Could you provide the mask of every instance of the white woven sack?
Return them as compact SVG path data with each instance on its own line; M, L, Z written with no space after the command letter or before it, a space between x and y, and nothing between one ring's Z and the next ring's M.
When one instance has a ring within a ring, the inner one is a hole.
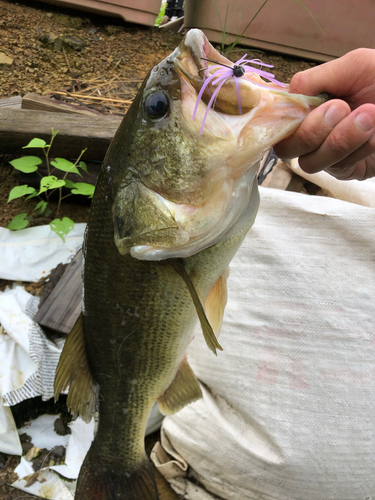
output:
M264 188L261 192L261 208L255 224L232 263L228 286L228 301L220 342L224 349L216 358L206 347L199 327L189 351L189 362L204 385L204 398L163 421L164 447L177 458L172 462L161 449L155 450L154 459L173 486L187 500L220 498L234 500L375 500L375 209L329 198L316 197Z

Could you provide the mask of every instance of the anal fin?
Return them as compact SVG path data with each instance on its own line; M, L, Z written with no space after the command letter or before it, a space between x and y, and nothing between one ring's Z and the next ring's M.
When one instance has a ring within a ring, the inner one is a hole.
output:
M79 414L84 421L89 422L95 411L97 392L96 386L94 382L89 368L85 350L85 344L83 330L83 318L81 313L66 340L57 368L55 377L54 390L55 402L59 398L59 394L64 391L70 386L67 401L68 409L75 415Z
M163 414L168 415L174 414L188 404L202 398L202 393L198 381L193 371L185 358L181 364L174 379L169 387L163 395L158 400L160 410Z
M214 332L217 337L220 333L222 325L224 312L227 301L227 279L229 275L229 267L220 277L211 290L205 303L205 310L208 320L211 325Z

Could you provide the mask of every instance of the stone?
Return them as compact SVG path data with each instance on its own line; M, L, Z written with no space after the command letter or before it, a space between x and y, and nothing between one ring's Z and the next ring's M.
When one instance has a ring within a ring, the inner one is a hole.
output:
M32 439L30 436L25 433L23 433L19 436L20 438L21 443L30 443Z
M23 452L23 454L27 454L29 451L29 450L33 448L33 444L29 442L25 442L21 444Z
M35 458L39 456L41 452L41 449L37 447L33 447L29 449L25 456L25 458L27 461L31 461Z
M107 25L109 26L105 26L105 28L106 32L110 35L122 33L125 29L124 26L118 25Z
M51 32L49 33L48 33L46 37L47 43L52 44L59 38L59 36Z
M86 42L78 38L69 36L67 36L63 38L63 39L66 44L75 50L81 50L86 46Z
M64 446L60 445L61 446L56 446L51 452L51 459L55 461L55 462L59 459L63 458L65 456L66 450Z
M54 429L56 433L57 434L61 436L68 435L66 434L71 434L71 429L66 425L65 424L61 418L57 418L54 423Z
M13 63L13 58L7 56L5 53L1 52L0 53L0 65L4 65L9 66Z
M68 15L59 13L58 13L53 16L59 23L68 28L72 28L79 29L82 27L83 21L81 18L76 17L72 17Z

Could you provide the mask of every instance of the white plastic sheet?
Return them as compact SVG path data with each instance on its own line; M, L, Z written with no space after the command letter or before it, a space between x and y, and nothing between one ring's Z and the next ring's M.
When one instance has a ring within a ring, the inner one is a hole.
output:
M93 438L95 425L94 420L87 424L79 418L69 424L71 434L59 437L54 430L54 422L58 416L54 415L43 415L19 430L20 435L25 432L31 439L33 445L39 448L46 448L51 450L60 445L66 446L65 464L48 467L48 454L46 458L46 463L36 474L32 467L32 463L27 461L22 457L21 461L15 472L19 475L19 479L11 485L28 493L52 500L65 500L72 499L76 484L75 480L78 476L84 458L89 448ZM63 481L66 477L71 481Z
M45 277L60 263L67 263L74 257L78 249L82 244L83 236L86 224L82 223L76 223L74 229L65 237L65 244L60 237L50 229L49 225L29 228L18 231L12 231L8 229L0 227L0 278L15 281L38 281L40 278Z
M220 498L227 500L363 500L373 498L375 491L375 330L374 304L375 288L375 210L339 200L310 196L264 188L261 192L261 207L255 223L232 263L228 286L228 300L220 342L224 349L216 358L206 347L199 327L189 350L189 362L203 385L204 399L188 406L175 415L164 419L162 435L168 439L165 448L176 458L172 461L160 452L155 460L174 488L188 500ZM196 478L203 486L195 488Z
M53 385L54 375L62 347L48 340L41 329L31 318L37 309L39 298L32 296L21 287L17 286L13 289L0 292L0 322L3 328L0 338L0 394L4 399L7 405L11 406L29 398L41 395L45 401L53 397Z
M0 434L1 452L12 455L22 455L22 449L21 444L19 440L17 429L14 421L12 413L10 408L4 405L3 397L0 394Z
M309 174L303 171L299 166L297 159L292 159L289 165L292 171L302 177L326 190L332 197L353 203L373 208L375 208L375 177L368 179L365 181L352 180L348 181L341 181L324 171L321 171L314 174Z
M26 476L19 479L12 484L12 486L21 490L28 494L32 494L44 499L55 500L73 500L74 495L63 482L57 474L47 468L46 468L36 472L32 471Z

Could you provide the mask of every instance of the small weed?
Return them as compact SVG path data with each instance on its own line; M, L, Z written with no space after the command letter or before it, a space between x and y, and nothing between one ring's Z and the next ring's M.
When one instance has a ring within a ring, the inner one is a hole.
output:
M161 7L158 15L155 21L154 27L155 26L159 26L161 23L165 15L166 5L167 7L167 2L166 0L162 0L161 5Z
M72 195L84 195L92 199L95 187L90 184L81 182L75 183L66 178L69 173L75 173L81 176L80 169L87 173L87 165L80 159L86 150L85 148L74 163L62 158L56 158L51 161L49 154L54 139L59 131L52 130L52 136L49 145L43 140L38 138L34 138L22 149L31 148L39 148L43 151L46 161L48 175L43 177L38 170L38 166L43 162L41 158L34 156L27 156L13 160L10 163L15 169L25 173L37 172L41 178L39 191L34 188L27 185L17 186L10 191L8 199L8 203L17 198L26 197L26 199L37 198L38 200L34 210L36 216L28 216L27 213L21 213L14 217L7 227L12 230L18 230L26 228L32 219L43 218L47 220L51 220L50 225L51 229L65 242L65 237L74 227L74 222L68 217L59 218L62 200ZM58 191L58 202L57 209L54 211L50 205L50 198L55 191ZM59 179L53 174L56 169L65 172L63 178ZM71 190L70 193L63 196L63 187ZM52 216L57 217L52 220Z

